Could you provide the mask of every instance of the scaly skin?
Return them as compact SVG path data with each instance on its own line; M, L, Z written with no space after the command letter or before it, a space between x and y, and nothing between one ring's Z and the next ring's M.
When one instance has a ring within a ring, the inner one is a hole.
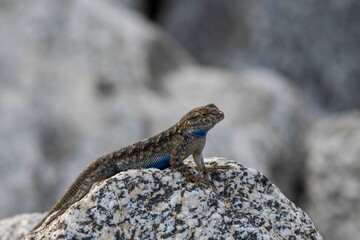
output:
M193 175L189 168L183 162L191 153L195 162L199 170L205 173L210 172L215 172L220 169L228 169L228 166L222 166L207 168L204 163L202 155L202 151L205 145L207 132L224 118L224 114L213 104L208 105L196 108L187 113L182 119L173 126L157 135L108 154L97 159L88 165L88 167L78 176L59 201L53 207L39 224L34 227L33 232L42 225L47 225L67 210L71 205L80 200L88 193L94 183L107 179L116 174L131 169L152 168L164 169L170 167L182 173L186 180L201 184L209 184L210 182L205 178Z

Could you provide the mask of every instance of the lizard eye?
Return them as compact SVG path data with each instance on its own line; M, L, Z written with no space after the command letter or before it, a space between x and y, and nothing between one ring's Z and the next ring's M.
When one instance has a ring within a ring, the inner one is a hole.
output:
M201 113L202 118L203 117L206 117L208 115L205 113Z

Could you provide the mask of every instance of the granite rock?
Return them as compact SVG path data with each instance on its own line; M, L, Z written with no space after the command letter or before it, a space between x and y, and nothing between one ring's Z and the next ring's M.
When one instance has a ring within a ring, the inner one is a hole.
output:
M41 227L32 235L25 238L48 239L156 239L206 239L210 238L223 239L322 239L306 213L297 207L280 192L266 177L256 170L244 167L237 163L217 158L205 160L208 165L231 165L233 169L208 175L215 186L201 187L193 183L185 183L183 176L179 173L170 169L162 171L157 169L131 170L120 173L98 184L81 200L73 205L62 215L56 219L45 228ZM194 164L190 164L195 172Z
M34 223L39 222L45 215L46 214L38 213L34 213L30 214L25 214L17 215L13 217L1 220L0 221L0 239L3 240L15 240L25 236L34 225Z
M360 111L353 111L326 117L318 121L308 137L307 144L308 154L306 175L308 203L307 207L309 214L317 225L318 229L323 235L325 239L333 240L337 239L350 240L360 235L360 198L359 194L360 190L360 177L359 179L360 165L359 157L360 151Z

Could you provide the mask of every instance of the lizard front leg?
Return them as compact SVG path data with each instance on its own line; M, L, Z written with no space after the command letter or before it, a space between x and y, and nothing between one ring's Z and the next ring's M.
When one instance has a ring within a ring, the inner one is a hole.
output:
M187 181L191 181L199 184L208 185L212 183L207 179L202 177L196 176L193 174L187 165L185 165L183 161L185 160L187 156L186 152L186 148L185 144L181 145L180 143L178 146L174 148L171 154L170 163L172 167L178 171L184 176ZM179 141L177 142L181 142L183 141Z
M222 166L206 167L204 162L203 157L201 152L195 151L192 155L195 162L199 170L206 174L207 173L211 173L218 172L218 170L224 170L232 168L229 166Z

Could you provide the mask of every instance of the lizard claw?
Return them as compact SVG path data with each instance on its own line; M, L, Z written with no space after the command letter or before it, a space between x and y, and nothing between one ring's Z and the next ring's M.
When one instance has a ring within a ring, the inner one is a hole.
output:
M206 187L214 184L209 180L205 178L201 177L196 177L193 181L197 184L199 185L206 186Z
M232 168L231 166L225 165L224 166L220 166L208 167L205 169L205 173L214 173L219 171L220 170L227 170Z
M198 185L207 187L213 185L213 183L209 180L203 177L195 176L191 175L193 176L189 176L185 178L187 179L185 180L190 181Z

